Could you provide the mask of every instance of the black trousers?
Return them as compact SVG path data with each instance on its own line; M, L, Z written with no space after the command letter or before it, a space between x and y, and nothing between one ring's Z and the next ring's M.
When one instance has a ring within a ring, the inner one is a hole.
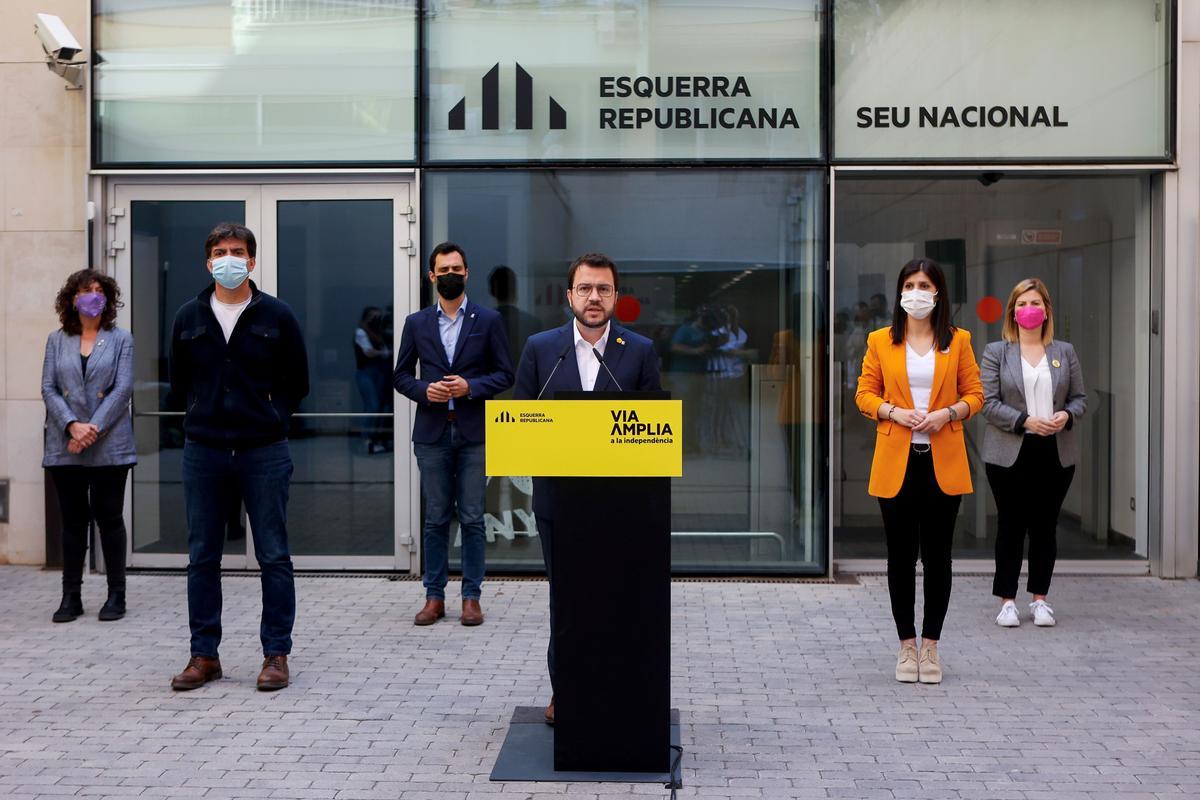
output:
M105 565L109 591L125 591L126 526L122 517L126 482L130 465L94 467L78 466L57 466L48 468L56 487L62 520L63 574L63 592L77 593L81 591L90 522L94 519L97 524Z
M902 640L916 638L914 620L916 563L919 556L924 569L924 607L921 636L931 640L939 640L948 607L952 584L951 551L955 523L962 496L944 494L935 480L932 452L919 453L911 450L903 484L896 498L879 498L885 531L888 561L888 583L891 605L898 636Z
M992 594L1002 598L1016 598L1026 535L1029 539L1028 556L1029 568L1027 591L1036 595L1048 594L1056 558L1056 532L1059 514L1075 471L1074 465L1065 468L1059 463L1056 436L1045 437L1031 434L1025 436L1016 461L1010 468L986 463L986 473L998 510L997 536L995 546L996 569Z
M536 524L544 560L549 592L550 631L547 652L547 665L553 693L555 681L555 640L554 629L555 615L554 582L552 569L553 553L553 523L548 517L536 516Z

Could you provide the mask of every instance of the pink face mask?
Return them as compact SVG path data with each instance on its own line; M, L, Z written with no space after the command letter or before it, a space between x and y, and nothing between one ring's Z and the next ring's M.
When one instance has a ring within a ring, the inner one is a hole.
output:
M1024 306L1015 310L1014 316L1018 325L1025 329L1030 330L1036 329L1042 325L1045 319L1045 315L1044 311L1041 307L1033 306Z

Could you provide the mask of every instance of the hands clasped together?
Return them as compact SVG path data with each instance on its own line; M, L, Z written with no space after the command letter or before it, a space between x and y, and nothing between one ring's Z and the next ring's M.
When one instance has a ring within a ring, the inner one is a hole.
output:
M1024 425L1025 430L1040 436L1052 436L1063 430L1070 418L1066 411L1058 411L1049 419L1040 417L1030 416L1025 420Z
M426 395L430 402L441 403L446 402L450 399L463 397L469 394L470 388L466 380L459 375L446 375L439 381L431 381L427 389Z
M951 420L950 411L945 408L930 412L925 412L915 409L905 409L897 406L891 412L889 418L894 422L918 432L935 433ZM1062 431L1071 417L1066 411L1059 411L1049 418L1030 416L1024 421L1024 430L1040 436L1052 436Z
M98 440L99 432L98 427L90 423L73 422L67 427L71 438L67 445L68 453L79 454L92 445Z
M945 408L930 412L926 412L915 409L905 409L898 406L892 410L889 418L894 422L918 432L935 433L947 424L951 419L950 410Z

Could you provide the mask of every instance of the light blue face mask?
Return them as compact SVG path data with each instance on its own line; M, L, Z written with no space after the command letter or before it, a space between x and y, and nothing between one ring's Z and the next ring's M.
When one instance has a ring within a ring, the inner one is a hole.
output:
M231 255L227 255L212 260L212 275L215 281L223 287L229 290L235 290L243 284L249 275L248 260Z

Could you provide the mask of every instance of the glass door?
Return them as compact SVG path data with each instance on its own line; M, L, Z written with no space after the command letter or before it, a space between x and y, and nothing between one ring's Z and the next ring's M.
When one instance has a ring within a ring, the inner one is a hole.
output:
M182 482L183 414L168 407L168 357L175 311L212 282L205 267L204 242L209 231L220 221L240 222L255 230L259 227L258 189L252 186L208 187L151 186L116 187L109 217L108 254L125 299L117 324L133 332L135 341L134 428L138 457L127 492L126 519L132 521L130 540L131 565L145 567L179 567L187 564L187 533ZM226 568L239 569L247 566L245 517L240 505L229 509L228 538L223 563Z
M407 315L412 297L413 253L409 238L415 220L408 183L339 185L174 185L116 184L111 190L107 253L127 301L118 321L135 336L134 422L139 456L125 505L131 523L130 565L141 567L182 567L188 561L181 475L183 439L182 414L168 408L168 356L173 319L177 308L210 284L202 245L207 234L219 221L242 221L258 235L257 265L252 277L262 291L282 297L293 309L304 332L309 361L310 392L293 422L291 441L295 468L289 502L289 538L298 569L408 569L419 512L406 447L410 405L392 402L392 314ZM225 568L254 568L253 541L242 506L230 507ZM394 458L398 429L402 458Z
M263 240L276 243L261 255L265 289L288 303L298 318L308 351L310 392L293 420L291 437L294 471L289 511L289 537L296 564L302 568L368 568L396 562L407 568L411 537L405 534L398 543L395 531L408 529L408 504L394 489L410 485L407 423L398 428L391 377L394 360L394 319L403 320L409 309L410 227L414 220L408 183L360 186L264 186L262 196ZM401 418L407 421L410 403L400 403Z

